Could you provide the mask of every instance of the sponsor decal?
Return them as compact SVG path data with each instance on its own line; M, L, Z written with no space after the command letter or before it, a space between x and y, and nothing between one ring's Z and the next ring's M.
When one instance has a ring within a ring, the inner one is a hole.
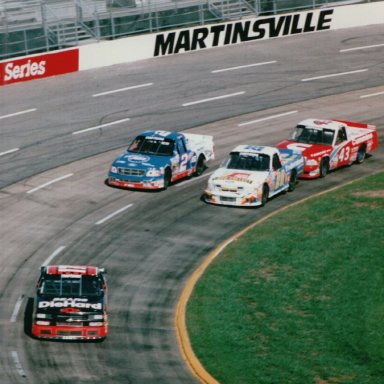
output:
M373 139L373 135L372 133L368 133L358 138L352 140L352 144L355 145L357 145L368 140L372 140Z
M243 182L247 183L252 184L252 180L248 179L251 177L251 174L245 173L233 173L226 176L217 177L212 180L217 181L217 180L228 181L232 181Z
M3 85L57 75L78 71L79 65L79 56L78 49L74 49L72 50L62 51L54 53L39 55L6 61L0 63L0 85Z
M50 301L41 301L37 304L39 309L46 308L72 308L87 309L102 310L102 303L92 303L88 302L88 299L76 298L55 298Z
M310 157L317 157L322 156L329 153L329 150L322 150L324 151L317 152L310 155Z
M5 65L5 72L4 81L6 82L13 79L18 80L16 79L21 79L35 76L44 75L46 70L46 60L37 61L33 61L30 59L24 64L18 65L12 62Z
M329 120L316 120L315 119L314 124L319 125L327 125L333 122Z
M139 155L128 155L127 158L128 161L135 162L147 162L151 159L150 158L149 156Z
M154 56L163 56L213 47L235 44L242 42L306 33L330 29L334 10L328 9L315 12L299 13L266 18L214 25L207 27L203 27L163 33L156 35L154 51Z
M302 152L311 147L313 146L311 144L297 143L291 143L287 145L287 148L294 151Z
M245 146L245 149L248 150L258 152L264 152L264 148L266 147L262 146L256 146L249 145Z
M162 130L159 130L154 132L155 136L162 136L159 138L157 138L153 136L150 136L147 138L152 139L164 139L162 138L166 137L171 134L171 132Z

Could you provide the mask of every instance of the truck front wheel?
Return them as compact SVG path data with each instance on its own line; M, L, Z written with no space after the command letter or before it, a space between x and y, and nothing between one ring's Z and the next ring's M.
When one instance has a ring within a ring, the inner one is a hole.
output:
M172 175L172 174L169 168L168 167L165 171L164 176L164 185L163 189L166 190L170 184L171 183Z

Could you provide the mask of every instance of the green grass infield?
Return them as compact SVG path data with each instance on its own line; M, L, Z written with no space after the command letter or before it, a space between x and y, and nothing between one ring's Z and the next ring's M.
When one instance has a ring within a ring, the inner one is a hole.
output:
M337 384L341 383L370 384L384 384L384 173L379 173L304 202L279 213L255 227L227 247L210 265L196 285L187 306L186 319L188 332L194 352L207 371L222 384Z

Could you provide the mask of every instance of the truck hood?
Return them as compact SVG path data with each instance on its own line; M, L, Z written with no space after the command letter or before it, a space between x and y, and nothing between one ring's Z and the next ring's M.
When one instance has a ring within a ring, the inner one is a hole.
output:
M39 312L46 312L51 314L60 313L77 313L82 312L93 313L91 312L98 313L103 311L104 305L104 297L98 297L94 299L85 298L63 297L57 297L50 295L38 295L37 300L36 307Z
M113 166L118 167L128 168L135 169L142 169L146 170L154 168L158 169L164 167L169 163L169 156L150 155L146 154L141 154L130 152L125 152L117 157L113 162Z
M300 152L304 157L309 158L321 156L327 153L331 153L333 147L329 145L317 144L300 143L289 140L285 140L277 146L278 148L294 150L292 151L296 152Z
M259 184L261 184L267 179L269 172L265 171L251 171L231 169L224 168L220 168L211 175L211 180L215 185L219 184L228 188L241 186L247 189L251 187L253 188Z

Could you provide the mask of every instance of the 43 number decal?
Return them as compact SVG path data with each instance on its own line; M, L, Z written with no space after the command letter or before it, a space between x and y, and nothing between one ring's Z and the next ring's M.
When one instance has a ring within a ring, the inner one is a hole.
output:
M339 162L347 162L349 160L350 156L350 147L343 147L340 152L339 151L338 158Z

